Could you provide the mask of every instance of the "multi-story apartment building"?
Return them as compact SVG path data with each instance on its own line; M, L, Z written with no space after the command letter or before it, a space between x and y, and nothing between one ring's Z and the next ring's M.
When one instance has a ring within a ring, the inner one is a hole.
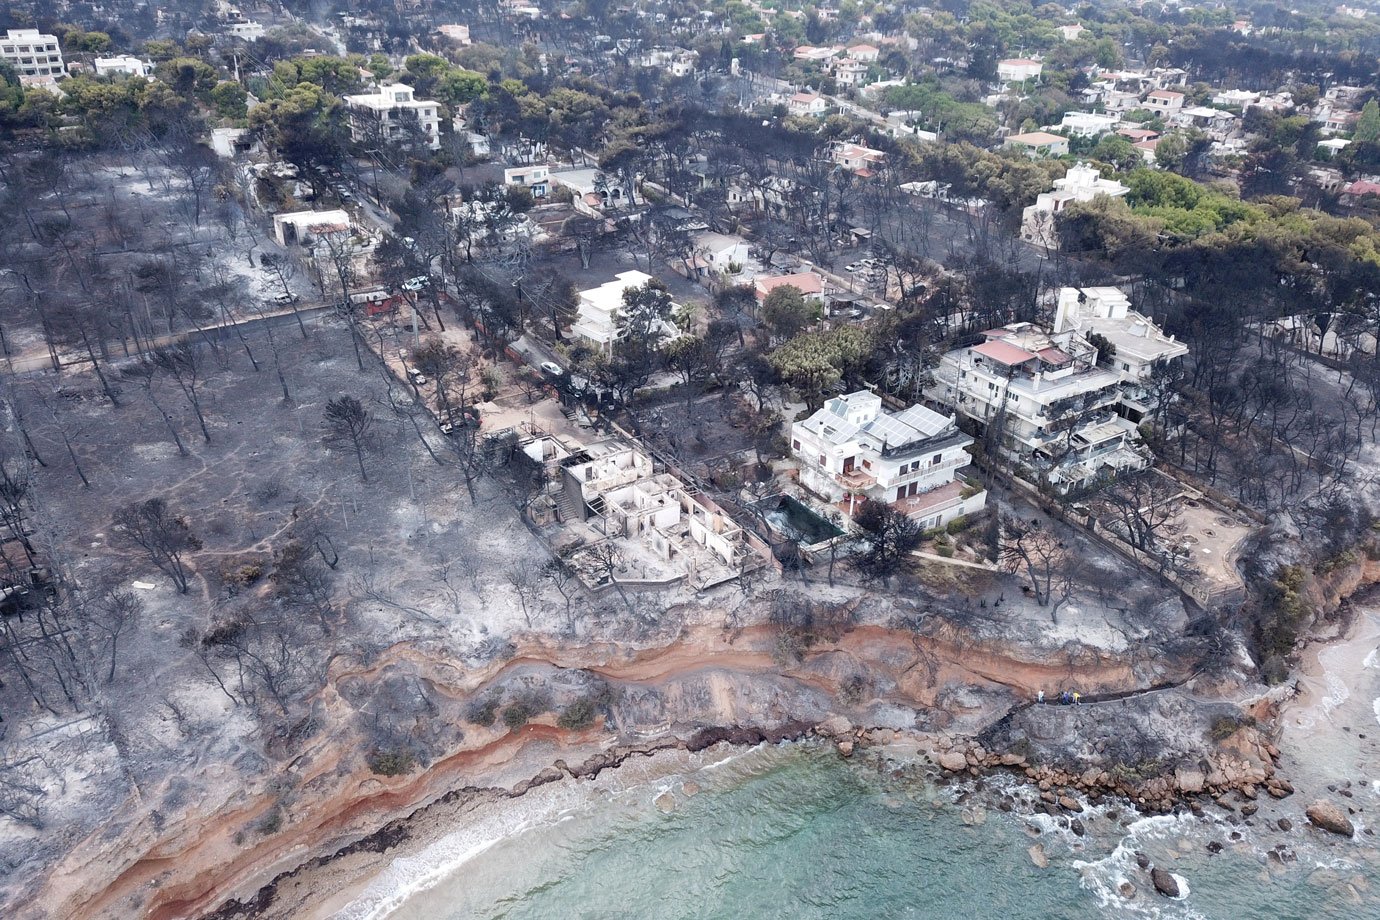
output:
M1122 395L1121 376L1098 365L1098 350L1083 336L1071 329L1053 335L1029 323L1017 323L983 333L983 342L946 353L935 371L936 383L926 391L927 396L973 422L988 440L989 447L1016 462L1032 466L1059 492L1085 484L1115 469L1145 469L1150 460L1140 447L1135 424L1116 413Z
M40 33L37 29L10 29L0 43L0 57L13 67L21 78L48 78L59 80L66 76L65 66L58 40L53 34Z
M865 390L829 399L823 408L791 427L792 450L800 465L800 484L850 516L866 501L887 501L927 528L938 527L957 517L982 509L986 494L956 479L957 471L972 461L966 449L974 440L959 430L954 420L917 404L895 414L885 409L880 396Z
M1066 288L1059 292L1053 329L1055 336L1069 331L1087 338L1097 336L1105 344L1100 363L1119 377L1121 389L1118 412L1135 423L1156 408L1156 403L1162 396L1154 391L1153 378L1156 367L1181 359L1189 353L1187 345L1166 334L1150 319L1130 308L1129 300L1120 289L1114 287Z
M428 146L433 149L439 148L439 103L431 100L416 100L412 86L400 83L384 83L373 93L344 96L350 115L351 136L359 143L379 138L389 141L401 140L407 137L409 119L414 120L427 139Z

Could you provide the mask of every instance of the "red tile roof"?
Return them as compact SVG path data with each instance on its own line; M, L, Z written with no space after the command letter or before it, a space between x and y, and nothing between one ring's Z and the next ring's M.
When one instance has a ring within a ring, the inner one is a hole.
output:
M1036 357L1035 354L1000 340L991 340L980 345L973 347L972 351L1005 365L1012 366L1022 364Z

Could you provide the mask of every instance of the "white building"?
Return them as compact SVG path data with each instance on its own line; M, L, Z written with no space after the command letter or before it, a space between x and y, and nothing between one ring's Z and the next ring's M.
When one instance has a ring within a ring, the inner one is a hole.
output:
M273 223L275 238L280 245L285 246L293 244L310 245L314 236L324 233L350 229L352 225L350 216L345 210L330 210L326 211L303 211L274 214Z
M887 501L929 529L984 507L986 494L955 479L958 471L972 460L966 449L974 440L959 430L954 420L917 404L895 414L884 409L880 395L864 390L830 399L823 408L791 427L792 450L800 465L800 484L851 516L866 501Z
M824 115L829 106L828 100L816 93L795 93L788 100L788 110L791 115L806 117L818 117Z
M67 76L61 50L56 36L40 32L36 29L10 29L0 43L0 57L14 68L20 77L50 77L57 81Z
M846 60L838 64L834 70L834 77L840 86L861 86L866 84L869 72L869 66L865 63L858 61Z
M468 25L462 24L444 24L436 27L436 32L444 37L461 45L466 46L471 44L470 30Z
M1114 180L1102 178L1096 169L1081 161L1069 169L1063 178L1054 180L1054 189L1040 194L1035 203L1024 209L1021 230L1022 239L1050 248L1057 248L1055 217L1070 204L1076 202L1089 202L1101 195L1117 198L1124 196L1130 191L1128 187Z
M1259 92L1236 89L1229 89L1216 93L1211 100L1213 104L1235 108L1244 108L1257 101L1262 97Z
M247 42L253 42L262 38L266 32L263 25L255 21L246 20L242 21L229 23L226 28L226 33L231 36Z
M1016 147L1032 158L1047 156L1057 157L1069 154L1069 139L1061 135L1036 131L1008 136L1004 142L1004 146Z
M1065 288L1059 292L1053 329L1055 335L1070 331L1087 338L1097 335L1111 347L1109 352L1100 354L1100 363L1119 376L1121 384L1121 413L1135 423L1155 408L1151 384L1155 367L1184 358L1188 353L1187 345L1164 333L1152 320L1130 308L1129 300L1120 289L1113 287Z
M1135 424L1115 413L1122 394L1120 375L1097 366L1098 352L1086 338L1069 329L1054 336L1026 322L984 332L984 342L947 353L935 371L936 382L926 395L979 425L993 448L1018 463L1030 466L1060 491L1089 484L1114 470L1146 468L1150 460L1140 447Z
M528 188L534 198L544 198L549 194L550 186L550 168L545 165L527 165L504 169L504 185Z
M408 120L414 120L426 137L428 146L433 149L439 148L439 103L429 100L416 100L412 86L399 83L384 83L373 93L344 96L350 115L351 136L358 142L367 142L379 136L386 141L405 139L408 134Z
M847 142L836 144L832 150L833 163L851 172L870 175L883 166L886 156L884 152L854 143Z
M997 67L998 80L1003 83L1014 83L1037 78L1042 74L1042 63L1036 60L1019 58L999 61Z
M879 60L880 53L878 47L865 43L861 43L850 46L846 49L848 57L853 60L865 63L874 63Z
M94 61L94 69L97 76L123 74L140 77L145 77L154 70L152 63L143 61L134 56L124 55L107 58L96 57Z
M1143 107L1153 112L1163 115L1174 114L1184 107L1185 99L1185 94L1169 90L1157 89L1147 94L1143 101Z
M1064 114L1058 129L1074 137L1098 137L1114 130L1121 120L1120 116L1107 114L1080 112L1069 112Z
M1080 24L1074 24L1058 26L1058 30L1065 41L1074 41L1087 30Z
M654 280L652 276L638 270L630 270L616 274L614 280L579 293L576 319L571 328L572 335L606 354L611 353L613 344L618 337L618 322L624 303L624 291L641 287ZM673 338L678 331L671 323L662 321L659 331L667 338Z

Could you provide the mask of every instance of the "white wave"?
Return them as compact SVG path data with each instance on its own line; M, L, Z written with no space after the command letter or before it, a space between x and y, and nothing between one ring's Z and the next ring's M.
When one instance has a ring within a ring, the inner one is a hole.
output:
M1378 647L1367 654L1362 664L1366 668L1380 668L1380 647Z
M1350 694L1344 682L1334 674L1328 673L1326 677L1327 693L1321 702L1322 711L1328 715L1349 698Z
M1187 879L1180 874L1171 872L1170 874L1179 888L1179 895L1173 900L1183 900L1187 898L1191 892Z
M1376 698L1372 704L1372 709L1376 717L1378 723L1380 723L1380 698Z

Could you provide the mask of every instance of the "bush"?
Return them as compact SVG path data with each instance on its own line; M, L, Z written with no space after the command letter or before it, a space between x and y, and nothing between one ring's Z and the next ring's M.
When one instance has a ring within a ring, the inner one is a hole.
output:
M255 827L255 831L261 836L269 836L275 834L282 828L283 822L283 816L281 811L276 807L264 816Z
M535 714L526 702L518 701L506 707L502 713L502 719L505 726L510 730L515 730L523 726Z
M1238 715L1219 715L1212 720L1209 732L1211 739L1219 742L1224 741L1242 728L1252 724L1251 720Z
M951 535L955 535L963 532L971 527L974 522L966 515L962 515L948 522L946 526L947 533Z
M368 759L368 763L372 772L378 775L391 776L403 775L411 771L415 763L415 759L410 752L404 751L400 752L377 752Z
M471 703L466 712L466 718L473 724L486 727L492 726L496 720L499 704L499 700L495 697L489 697Z
M576 699L560 713L556 723L563 729L572 730L583 728L593 723L597 714L596 706L593 701L587 698Z
M946 545L941 545L936 548L937 555L946 558L950 558L954 556L955 552L954 546Z

